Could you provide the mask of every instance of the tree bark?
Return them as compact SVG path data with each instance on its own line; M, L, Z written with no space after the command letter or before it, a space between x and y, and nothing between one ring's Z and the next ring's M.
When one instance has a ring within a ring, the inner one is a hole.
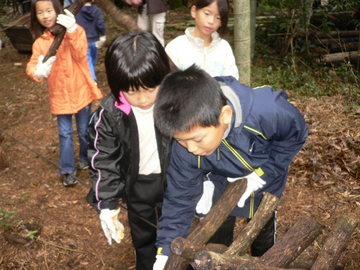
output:
M215 204L211 210L205 218L195 228L189 235L186 239L192 243L192 244L200 246L204 245L218 229L230 214L237 203L239 199L245 190L246 186L246 179L242 179L229 184L227 188L220 198ZM167 263L164 270L170 270L179 269L177 270L185 269L190 261L175 254L171 254Z
M260 259L256 257L244 256L231 256L220 254L210 251L201 251L195 256L194 261L193 268L200 270L213 270L217 269L240 270L281 270L285 268L274 267L276 266L270 266L260 263ZM289 268L286 269L289 270Z
M305 248L309 246L313 241L321 232L321 225L316 222L313 218L307 217L303 217L297 221L295 225L291 227L283 237L276 242L274 246L267 251L261 258L261 263L271 266L282 267L287 267Z
M358 221L348 217L342 217L337 220L335 225L333 229L326 239L322 248L316 260L311 269L312 270L331 270L336 268L336 264L342 252L345 248L348 240L358 224Z
M261 230L271 218L279 202L279 198L269 193L265 193L263 198L254 216L250 221L240 233L235 240L224 254L231 256L244 253L250 246L255 239L257 237Z
M354 60L354 61L360 58L360 52L358 51L348 51L350 52L346 52L327 54L323 55L318 62L339 62L343 61L347 59L350 60Z
M250 0L235 0L234 3L234 50L235 56L240 78L239 81L243 84L250 86L251 84L251 32L250 13L251 9Z
M124 26L128 31L133 31L139 29L135 20L130 16L122 12L112 1L108 0L95 0L95 4L99 6L106 14L110 15L113 20L117 23Z

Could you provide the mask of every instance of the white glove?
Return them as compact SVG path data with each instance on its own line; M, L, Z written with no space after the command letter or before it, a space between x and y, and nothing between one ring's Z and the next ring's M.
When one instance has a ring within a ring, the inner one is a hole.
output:
M168 256L164 255L156 255L156 260L153 266L153 270L163 270L165 267L166 263L168 259Z
M38 58L38 62L35 69L34 74L35 77L39 80L40 80L43 78L47 78L51 71L53 64L56 59L56 56L53 56L49 58L46 62L43 62L44 56L45 55L40 55Z
M198 214L202 214L206 215L210 210L212 206L212 199L214 192L215 187L212 181L210 180L205 180L203 183L203 193L196 207L196 211Z
M71 33L75 31L77 27L75 16L68 10L66 9L64 10L65 14L59 14L57 17L56 23L57 23L65 27L66 28L68 33Z
M242 207L244 206L246 200L250 197L251 193L256 191L261 188L266 184L266 182L258 176L256 172L252 172L252 173L244 177L236 178L227 178L227 179L229 182L233 182L240 179L246 178L247 180L247 184L245 192L243 194L237 204L237 206L241 208Z
M120 208L112 210L108 209L102 209L100 213L100 218L101 226L110 246L112 243L112 239L114 239L119 244L124 237L124 227L122 223L118 220L118 215L120 211Z
M104 45L106 40L106 36L104 35L105 36L100 36L99 40L95 42L95 44L96 48L100 49Z

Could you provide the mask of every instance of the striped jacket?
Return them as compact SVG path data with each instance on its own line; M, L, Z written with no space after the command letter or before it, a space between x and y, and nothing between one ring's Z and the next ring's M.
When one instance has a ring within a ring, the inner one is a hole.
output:
M93 114L89 126L89 136L88 157L91 162L90 171L90 177L93 183L92 187L87 197L88 202L98 210L105 209L115 209L119 207L119 199L125 199L125 202L131 192L130 188L133 181L136 181L139 173L139 140L136 120L130 106L125 99L119 98L123 103L119 105L111 93L102 100L101 105ZM169 158L169 154L170 144L169 140L164 138L156 130L156 136L161 169L162 182L165 189L166 184L165 173Z

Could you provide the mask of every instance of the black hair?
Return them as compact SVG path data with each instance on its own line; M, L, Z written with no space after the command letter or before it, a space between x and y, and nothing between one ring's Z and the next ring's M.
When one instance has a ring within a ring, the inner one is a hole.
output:
M192 6L195 6L197 10L200 9L201 9L211 4L215 1L217 2L217 5L218 7L221 20L221 25L219 28L219 33L222 34L226 33L227 29L228 18L229 10L229 5L227 0L195 0L192 4Z
M119 92L122 91L126 92L139 90L139 88L153 88L159 85L166 74L170 73L170 67L168 57L162 45L151 32L138 30L132 32L126 33L119 36L114 40L106 51L105 60L105 67L109 86L114 97L119 101Z
M206 72L194 65L192 66L182 71L176 71L167 75L164 79L160 86L155 103L154 112L154 118L155 124L159 131L166 136L172 137L174 133L188 131L197 126L207 127L219 125L219 117L222 109L227 103L226 99L220 88L219 83Z
M35 39L42 35L44 32L46 28L39 23L36 12L36 3L42 1L47 1L52 2L56 15L60 14L64 14L63 9L61 2L58 0L32 0L31 2L30 21L30 25L29 29L31 33L33 38Z

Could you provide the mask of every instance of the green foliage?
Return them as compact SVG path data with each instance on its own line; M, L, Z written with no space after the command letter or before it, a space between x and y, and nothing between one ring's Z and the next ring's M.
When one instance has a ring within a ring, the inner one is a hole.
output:
M13 223L12 225L13 220L12 216L17 212L15 211L5 211L4 209L0 208L0 226L9 227L13 225Z
M259 58L260 60L256 61L252 67L252 86L266 85L270 85L276 89L283 89L287 91L291 91L293 95L299 98L304 97L313 97L341 95L346 96L349 108L354 108L360 104L360 92L358 86L360 83L359 72L354 71L350 64L344 64L337 67L325 66L321 67L317 66L316 68L305 64L298 59L294 60L298 63L295 69L292 63L291 57L287 56L280 60L272 56L266 55Z

